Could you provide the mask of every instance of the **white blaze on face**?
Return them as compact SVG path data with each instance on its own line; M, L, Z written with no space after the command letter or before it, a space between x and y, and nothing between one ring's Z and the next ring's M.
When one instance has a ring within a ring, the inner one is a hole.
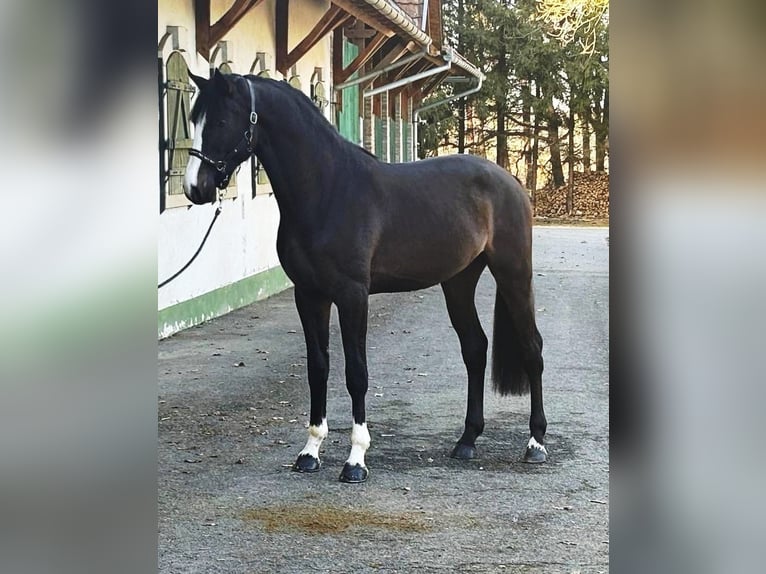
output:
M366 423L358 424L354 423L353 426L351 436L351 449L350 454L347 460L347 463L352 466L358 464L363 467L365 467L365 454L370 445L370 437Z
M319 450L322 443L328 434L328 426L325 417L319 426L310 425L308 431L308 439L306 445L299 455L307 454L318 460L319 458Z
M184 187L185 193L188 197L192 186L197 186L198 176L199 170L201 166L201 160L196 157L190 157L185 174L184 183ZM197 150L202 151L202 135L205 123L206 115L203 114L195 125L194 137L192 147Z

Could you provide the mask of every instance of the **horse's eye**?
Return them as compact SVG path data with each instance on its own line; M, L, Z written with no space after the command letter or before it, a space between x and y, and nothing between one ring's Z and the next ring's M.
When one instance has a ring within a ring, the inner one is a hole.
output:
M218 127L222 127L226 126L227 123L226 120L222 119L217 122Z

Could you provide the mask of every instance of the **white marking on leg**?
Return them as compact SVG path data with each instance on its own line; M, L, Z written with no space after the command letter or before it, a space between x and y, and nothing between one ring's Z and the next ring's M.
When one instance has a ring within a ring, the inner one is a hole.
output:
M185 174L184 181L184 187L185 195L189 198L190 190L192 186L197 186L199 170L201 166L201 160L196 157L190 157ZM202 151L202 135L205 123L206 116L204 113L195 125L194 137L192 147L197 150Z
M527 448L531 448L540 450L547 455L548 454L546 449L544 445L538 443L534 437L531 437L528 443L528 444Z
M306 445L299 455L307 454L318 460L319 460L319 450L323 441L328 436L328 425L325 417L319 426L310 425L308 431L308 439Z
M358 424L354 423L353 426L351 436L351 449L350 454L347 460L347 463L352 466L358 464L363 467L366 467L365 462L365 454L370 445L370 437L366 423Z

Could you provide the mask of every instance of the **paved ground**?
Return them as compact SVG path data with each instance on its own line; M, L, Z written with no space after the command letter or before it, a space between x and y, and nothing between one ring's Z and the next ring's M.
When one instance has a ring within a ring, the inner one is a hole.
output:
M328 416L330 435L324 446L322 472L301 476L288 469L305 441L309 399L301 329L290 291L164 340L159 344L159 568L162 573L435 572L608 572L608 228L536 227L535 232L535 281L539 328L545 340L544 394L548 426L549 463L537 467L518 462L528 438L529 397L499 398L487 387L485 434L478 440L479 458L470 462L450 460L448 453L463 429L466 383L457 338L450 326L439 287L415 293L373 296L370 307L368 422L373 442L367 456L371 479L364 485L343 485L336 480L349 449L350 403L342 377L343 366L337 315L332 322ZM486 332L490 334L495 285L487 272L479 284L477 303Z

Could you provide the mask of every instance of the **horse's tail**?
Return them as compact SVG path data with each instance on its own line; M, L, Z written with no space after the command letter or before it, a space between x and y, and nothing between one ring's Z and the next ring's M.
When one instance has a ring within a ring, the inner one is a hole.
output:
M512 321L511 312L506 301L498 289L495 300L492 357L492 377L494 390L502 395L524 395L530 391L530 381L524 365L522 347Z

